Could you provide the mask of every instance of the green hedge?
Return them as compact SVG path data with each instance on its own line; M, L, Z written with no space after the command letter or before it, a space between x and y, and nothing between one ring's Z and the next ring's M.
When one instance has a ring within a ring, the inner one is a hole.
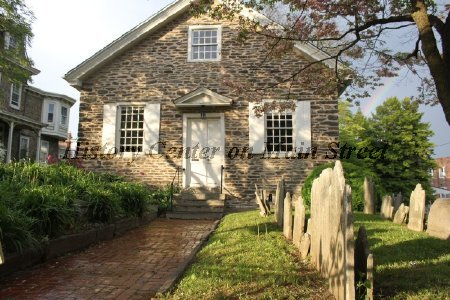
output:
M149 204L156 204L163 208L169 204L170 193L168 189L152 190L141 184L125 182L122 177L111 174L104 174L98 175L61 162L53 165L43 165L21 162L4 165L0 163L0 239L7 252L20 251L24 248L35 245L40 241L59 236L59 235L74 232L87 226L91 223L106 223L118 218L129 216L142 216L146 211Z
M384 190L381 186L379 177L368 168L348 162L342 162L346 181L352 188L352 207L354 211L362 211L364 207L364 178L369 176L373 180L376 188L375 195L377 208L379 207L382 195L385 194ZM318 178L324 169L334 167L334 163L328 163L317 166L306 179L303 185L302 192L302 196L306 205L310 207L311 199L311 190L313 182L316 178Z

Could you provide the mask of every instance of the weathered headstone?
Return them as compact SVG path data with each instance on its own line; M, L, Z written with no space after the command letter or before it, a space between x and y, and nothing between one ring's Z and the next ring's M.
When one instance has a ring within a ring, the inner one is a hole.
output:
M409 213L408 229L420 232L424 230L425 206L425 192L422 187L421 184L417 184L415 190L411 194L410 198Z
M393 215L393 208L394 210L393 204L393 200L391 196L387 195L383 197L380 212L381 217L385 218L386 219L392 219Z
M409 211L409 207L404 205L403 203L402 203L397 211L394 216L393 223L400 224L405 224L408 216Z
M5 261L1 242L0 240L0 265L2 265Z
M328 279L329 287L330 290L337 300L355 298L354 273L354 245L353 218L351 210L351 187L346 185L342 165L340 161L336 161L334 169L329 168L324 170L319 177L313 183L311 197L311 239L311 246L310 253L312 262L321 275Z
M307 223L306 232L310 234L311 236L311 218L308 218Z
M309 233L304 233L301 238L299 246L300 255L302 260L305 260L307 257L310 249L311 241L311 237Z
M266 209L265 201L261 199L262 197L262 193L258 188L256 184L255 185L255 191L256 201L259 206L260 210L260 215L266 217L264 216L268 216L269 213L267 207Z
M290 240L292 240L293 235L292 228L293 219L292 218L292 201L290 193L288 192L284 200L284 214L283 221L284 219L283 226L283 233L286 238Z
M303 235L304 234L305 216L306 211L303 202L303 197L299 196L295 205L294 219L293 232L293 242L295 246L300 247L300 242Z
M395 214L399 208L403 201L403 197L401 192L400 192L393 198L394 202L393 207L394 205L393 215L395 215Z
M276 220L279 227L283 227L284 204L285 193L285 189L284 178L282 178L279 182L277 186L276 199Z
M427 233L433 236L441 239L450 240L450 199L437 199L432 205L428 216Z
M368 241L366 229L363 225L359 229L357 238L355 242L355 278L357 299L373 299L373 256L370 251Z
M375 199L374 188L374 184L371 178L369 178L365 177L364 182L364 214L374 214L375 212Z

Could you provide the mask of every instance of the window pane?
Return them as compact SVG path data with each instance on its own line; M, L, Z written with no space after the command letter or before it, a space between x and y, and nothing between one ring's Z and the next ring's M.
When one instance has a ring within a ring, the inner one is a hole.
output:
M192 30L192 38L191 59L195 60L212 59L218 59L218 29L200 29L198 30Z
M143 148L143 139L137 137L143 137L144 107L142 106L122 106L121 109L121 120L125 120L121 122L120 135L120 146L119 148L121 152L141 152Z
M292 151L293 147L293 138L292 117L292 113L286 112L267 112L266 115L266 135L267 145L268 151Z

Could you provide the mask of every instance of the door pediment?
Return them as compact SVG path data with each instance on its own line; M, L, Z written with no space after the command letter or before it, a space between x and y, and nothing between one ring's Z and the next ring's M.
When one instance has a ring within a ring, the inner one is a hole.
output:
M232 106L232 99L219 94L210 90L206 88L199 88L175 100L174 103L176 107L219 107Z

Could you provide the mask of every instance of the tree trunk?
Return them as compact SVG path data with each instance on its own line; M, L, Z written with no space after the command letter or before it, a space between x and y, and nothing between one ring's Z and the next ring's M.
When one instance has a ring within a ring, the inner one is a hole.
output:
M445 55L442 57L438 49L432 26L428 16L426 4L422 0L418 0L414 2L416 9L412 16L418 28L422 44L422 50L425 56L427 63L436 86L437 94L439 101L442 105L447 122L450 126L450 74L448 66L449 62L444 60ZM442 39L449 38L449 34L443 34ZM448 43L448 41L443 41L443 45ZM448 48L443 50L449 51ZM446 28L448 28L448 24L446 24Z

